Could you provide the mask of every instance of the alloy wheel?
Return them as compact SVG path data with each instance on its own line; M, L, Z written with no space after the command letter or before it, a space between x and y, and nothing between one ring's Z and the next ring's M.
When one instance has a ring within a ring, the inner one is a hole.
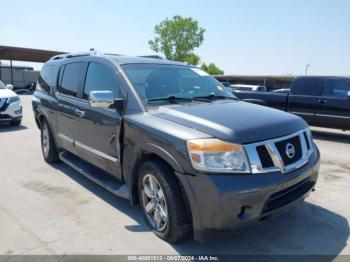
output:
M164 231L167 226L168 222L168 213L165 196L163 191L157 179L151 174L146 174L143 179L142 188L142 195L143 207L146 214L148 220L154 228L158 231Z
M44 123L42 133L42 141L43 149L45 156L48 156L50 148L50 139L48 127L46 123Z

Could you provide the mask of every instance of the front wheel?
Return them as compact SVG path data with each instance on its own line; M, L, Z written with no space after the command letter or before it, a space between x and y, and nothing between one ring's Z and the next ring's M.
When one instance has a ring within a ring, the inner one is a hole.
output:
M141 166L138 179L138 191L141 205L146 221L157 236L169 242L174 243L185 239L191 230L191 225L187 215L186 206L183 199L181 189L173 173L162 161L152 160L146 162Z
M47 163L55 163L59 161L59 157L57 149L48 123L45 119L42 121L41 130L41 142L42 152L44 159Z

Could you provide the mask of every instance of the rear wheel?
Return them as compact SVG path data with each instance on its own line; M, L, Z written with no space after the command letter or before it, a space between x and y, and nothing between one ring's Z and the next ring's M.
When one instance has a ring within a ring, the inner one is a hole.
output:
M138 191L141 205L146 221L157 236L167 241L172 243L180 241L187 237L191 229L191 225L187 215L186 208L182 195L180 187L173 173L162 161L152 160L146 162L141 166L138 179Z
M44 119L42 122L41 127L41 141L42 153L45 161L49 163L54 163L59 161L59 158L57 148L53 139L53 137L51 131L47 122L48 121Z

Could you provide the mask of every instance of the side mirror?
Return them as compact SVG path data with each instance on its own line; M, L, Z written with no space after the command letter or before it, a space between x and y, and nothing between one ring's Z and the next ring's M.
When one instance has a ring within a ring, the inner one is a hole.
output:
M8 89L13 90L13 85L11 84L7 84L6 87Z
M112 91L91 91L89 94L89 103L92 108L115 108L122 112L124 104L124 99L122 98L117 98L116 100Z

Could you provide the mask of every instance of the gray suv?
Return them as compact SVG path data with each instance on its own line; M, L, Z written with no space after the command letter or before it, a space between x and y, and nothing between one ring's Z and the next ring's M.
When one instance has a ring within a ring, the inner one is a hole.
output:
M200 242L245 227L282 212L303 201L315 186L319 169L319 152L313 141L308 125L300 117L273 109L240 101L226 88L215 79L196 67L153 57L131 57L90 52L55 56L43 66L33 100L33 108L37 124L41 131L41 141L43 156L48 163L62 161L116 195L129 199L132 205L140 204L146 221L157 236L170 242L176 242L191 234Z

